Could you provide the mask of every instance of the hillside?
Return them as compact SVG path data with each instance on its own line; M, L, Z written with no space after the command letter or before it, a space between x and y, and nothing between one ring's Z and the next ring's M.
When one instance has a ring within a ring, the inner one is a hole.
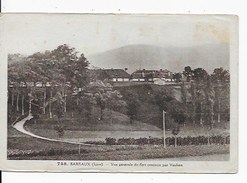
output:
M194 68L200 67L205 69L209 72L212 72L214 68L222 67L229 70L229 54L228 45L203 45L195 47L162 47L150 45L129 45L97 54L86 56L91 64L91 65L102 68L128 68L128 72L130 73L137 69L155 69L166 68L174 72L178 72L183 70L185 66L190 66Z
M167 103L170 109L173 108L181 108L182 104L177 100L174 98L173 93L173 88L171 87L162 86L146 84L147 85L140 85L121 87L116 87L114 88L120 91L120 92L123 96L125 98L130 95L134 94L135 98L132 99L137 101L136 102L140 104L137 108L137 113L135 117L136 120L144 123L153 125L158 127L162 130L162 112L159 107L160 102L157 101L157 96L160 95L165 96L170 98L170 101L168 102ZM172 122L169 115L166 125L167 127L171 127L172 123Z

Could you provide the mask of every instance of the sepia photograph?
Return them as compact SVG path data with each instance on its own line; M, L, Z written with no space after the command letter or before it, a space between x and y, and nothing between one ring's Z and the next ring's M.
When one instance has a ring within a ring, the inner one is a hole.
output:
M237 140L238 136L237 105L237 77L238 73L237 66L237 34L238 21L236 16L230 15L169 15L123 14L116 15L104 14L2 14L0 18L0 31L1 35L0 54L6 61L0 64L4 70L1 80L6 84L4 100L6 121L2 120L1 127L7 131L1 134L1 152L2 169L12 170L77 171L133 171L174 172L190 172L194 173L215 172L226 173L233 173L237 171Z

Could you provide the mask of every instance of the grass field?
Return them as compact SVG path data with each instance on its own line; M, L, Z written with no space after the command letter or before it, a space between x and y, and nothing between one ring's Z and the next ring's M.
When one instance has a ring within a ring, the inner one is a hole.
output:
M176 147L170 146L165 149L161 146L146 145L142 146L87 146L81 145L80 150L81 154L78 154L79 150L79 145L65 143L59 142L51 142L44 140L42 140L24 135L12 128L12 137L8 137L8 159L13 159L28 160L32 159L41 160L127 160L150 159L160 159L197 156L197 160L203 159L204 155L223 154L229 154L229 145L211 145L189 146L180 146Z
M189 146L180 146L176 147L170 146L164 149L162 146L145 145L143 146L123 146L125 145L117 146L87 146L81 145L80 150L81 154L78 154L79 150L79 145L65 143L59 142L51 142L44 140L42 140L24 135L11 127L9 128L8 147L8 159L16 159L27 160L31 159L42 160L127 160L150 159L161 159L181 157L194 156L201 156L215 154L229 154L229 145L211 145ZM73 131L71 137L75 137ZM151 132L146 131L149 136ZM47 129L42 132L45 133Z
M65 151L57 155L53 155L45 156L44 155L26 156L12 157L9 159L18 159L41 160L129 160L152 159L162 159L171 158L195 156L200 156L216 154L229 154L229 145L207 145L203 146L190 146L170 147L164 148L160 146L156 147L152 146L123 147L125 146L113 147L113 146L106 149L106 147L99 149L95 150L89 149L82 147L81 154L78 154L78 151L68 151L69 153Z
M73 119L71 116L71 113L67 113L65 117L60 120L60 122L55 118L51 119L46 116L41 115L40 119L36 120L35 124L33 119L32 121L26 123L26 127L28 128L37 129L51 129L53 130L55 126L59 125L63 126L66 130L77 131L155 131L160 130L158 127L138 121L134 120L132 124L130 124L130 122L129 117L122 113L114 111L111 111L106 109L105 111L104 109L104 119L100 121L98 120L97 116L100 116L99 111L100 110L97 110L93 111L93 117L90 119L83 118L78 114L74 113Z
M67 140L75 142L100 141L105 141L105 139L109 137L118 139L121 138L147 138L151 137L158 138L163 138L163 131L155 126L135 121L133 124L123 122L109 123L96 123L92 124L86 123L82 123L77 119L75 118L71 120L67 119L61 120L60 124L55 120L48 119L43 121L39 119L35 124L33 120L29 121L25 126L27 130L37 135L48 138L59 139L58 135L55 129L54 130L55 126L59 125L64 127L64 135L60 138ZM190 124L189 125L181 126L179 131L178 137L185 137L190 136L194 137L199 136L208 136L208 132L207 128L200 125L194 126ZM210 135L212 136L216 135L229 136L229 122L223 122L221 123L216 123L213 128ZM166 133L166 137L172 137L172 131L167 129Z

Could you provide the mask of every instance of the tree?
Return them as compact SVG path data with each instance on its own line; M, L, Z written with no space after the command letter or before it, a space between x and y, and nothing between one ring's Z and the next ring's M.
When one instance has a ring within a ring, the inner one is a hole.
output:
M205 104L204 115L205 123L208 127L208 145L209 143L209 138L211 134L211 131L213 127L214 121L214 108L215 96L214 89L212 85L210 77L208 77L204 88L205 98Z
M111 114L111 121L112 119L112 110L116 110L116 111L121 108L124 107L125 103L122 98L123 98L119 91L115 90L113 90L113 88L110 84L105 82L105 83L100 80L95 80L97 81L93 81L88 85L87 85L81 93L83 95L91 95L93 96L93 100L95 103L100 109L100 115L99 120L103 120L104 116L104 113L105 109L109 109L109 110Z
M8 54L8 65L17 64L24 62L26 60L26 56L23 55L19 53L14 53L16 54Z
M213 86L212 85L210 77L208 77L208 79L204 89L206 104L206 110L205 114L206 113L208 118L209 118L210 125L212 124L213 120L213 113L214 99L215 95Z
M190 66L186 66L184 69L183 74L186 78L187 82L191 81L193 74L193 72Z
M12 85L11 93L12 107L14 104L14 98L16 94L16 105L15 103L16 111L19 112L20 110L19 106L20 104L20 99L21 101L21 107L22 105L21 111L22 109L21 113L24 114L24 110L23 112L24 107L25 95L27 93L29 93L29 96L31 96L31 88L28 84L27 86L27 82L31 82L36 81L37 75L32 69L29 64L25 61L21 62L18 62L8 65L8 77L9 85ZM29 112L31 109L31 99L30 97L29 104L30 104L29 107L30 107ZM21 94L21 98L20 96Z
M180 73L174 73L173 76L173 80L174 78L175 82L181 82L182 76L182 74Z
M215 107L215 113L217 113L217 121L220 122L221 122L221 110L222 112L224 107L226 112L225 114L229 112L226 111L229 111L229 103L231 102L223 102L225 101L229 98L230 92L230 87L229 89L230 83L230 75L228 70L224 70L223 68L216 68L211 76L211 81L212 81L214 85L215 99L215 104L214 109ZM220 104L223 103L224 103L224 105Z
M22 74L21 68L19 63L14 63L10 65L9 64L8 71L8 80L10 85L10 82L12 86L11 93L12 106L14 106L16 107L16 111L19 112L19 102L20 88L20 83L22 78L20 74L21 72ZM16 96L16 100L14 100L15 94ZM14 102L14 101L16 101L15 105ZM9 55L8 57L10 57Z
M193 79L197 82L195 83L200 83L205 81L206 79L207 81L208 74L205 70L201 68L196 68L198 69L194 69L193 72Z
M181 101L185 107L185 112L187 116L188 111L187 98L187 90L185 84L185 82L182 82L181 87ZM185 126L185 123L184 124Z
M203 110L205 109L203 109L205 101L205 94L202 86L197 85L196 90L196 113L199 118L199 123L203 126L204 119L203 116Z
M67 93L68 97L66 97L66 100L67 112L71 112L71 116L73 119L74 115L74 112L78 110L78 105L75 105L77 100L77 96L73 95L73 92L71 91L68 92L67 90Z
M181 87L181 99L182 103L186 105L187 101L187 90L184 82L182 82Z
M31 69L31 70L35 72L37 76L36 80L42 83L43 93L43 105L42 110L43 108L43 114L46 114L46 107L47 107L49 102L47 102L48 95L47 92L47 86L45 86L49 83L51 84L53 81L53 76L54 72L56 72L53 67L54 65L54 63L51 56L51 52L49 51L45 51L44 53L38 52L35 53L27 57L26 65L27 63ZM50 115L52 115L51 112L52 111L49 111ZM49 107L51 105L50 103Z
M103 117L104 113L103 113L105 108L106 108L107 103L107 99L105 94L100 92L97 92L95 95L97 104L100 108L100 114L99 121L103 120Z
M85 58L84 54L81 54L78 58L77 54L79 53L74 49L76 48L71 48L67 45L66 44L58 46L55 50L52 51L52 57L56 63L60 66L60 70L58 71L60 74L59 78L63 80L64 80L63 85L64 96L65 102L65 112L66 110L66 83L70 83L70 89L78 88L77 89L77 104L80 97L82 93L82 89L89 83L89 78L88 71L87 73L89 63L87 59Z
M211 80L215 82L217 84L226 84L230 82L230 75L228 70L224 70L223 68L216 68L215 70L214 68L214 72L211 75ZM218 82L220 83L217 83Z
M92 108L95 103L95 99L93 95L88 93L89 94L85 94L79 98L79 102L77 108L78 113L86 117L88 121L89 119L90 121L90 119L92 112Z
M64 115L64 111L63 104L64 101L58 99L55 103L54 101L53 110L53 112L56 116L58 120L59 124L61 120L61 119Z
M42 104L40 103L42 103L39 99L38 95L36 93L32 95L33 98L31 102L32 108L32 112L33 118L36 124L37 119L39 119L39 117L42 112L41 108Z
M60 74L64 75L66 81L71 83L72 86L79 88L81 88L87 85L89 81L88 73L87 72L87 68L89 64L88 60L85 58L84 54L81 54L78 58L78 52L74 50L76 49L72 47L70 47L66 44L58 46L55 50L54 49L51 53L53 59L55 63L59 66L60 70L59 69Z
M186 117L186 116L182 110L171 109L173 110L170 113L171 116L174 121L174 123L175 123L173 128L172 133L175 137L175 146L177 146L177 136L180 131L180 125L183 125L185 123Z
M178 101L172 97L171 93L168 92L170 91L167 91L163 89L164 90L156 91L154 95L155 95L154 100L155 98L155 104L158 105L159 109L160 117L160 121L162 121L162 118L163 110L166 111L167 115L166 124L166 129L171 128L173 124L173 119L171 115L172 111L173 113L173 109L175 109L180 110L185 112L185 104Z
M206 84L209 77L208 73L203 69L201 68L197 68L193 70L193 78L195 86L195 98L196 98L195 102L193 101L195 104L196 108L195 110L197 115L197 119L199 116L199 121L202 126L203 126L204 120L204 109L206 102L205 104L205 99L206 95L205 90Z
M194 126L196 122L196 100L197 102L196 94L195 85L193 81L191 81L191 86L190 90L191 96L192 110L191 116Z
M122 99L123 97L120 93L119 91L115 90L113 91L108 91L107 94L107 107L110 111L111 123L112 121L112 111L116 111L121 112L119 111L124 112L120 110L124 108L127 106L126 102Z
M12 63L8 65L8 77L9 85L10 103L17 111L21 111L22 115L25 112L24 107L27 100L27 96L29 96L29 113L35 115L36 111L35 106L35 100L39 99L39 111L41 108L44 115L48 112L47 107L49 107L49 114L50 118L54 117L53 112L58 118L58 122L60 119L67 110L68 103L67 102L69 97L69 105L76 106L70 103L71 101L76 102L75 98L80 98L83 94L82 90L88 85L89 81L88 67L89 63L83 54L79 54L74 48L64 44L51 51L39 52L33 54L27 57L16 56L14 55L9 55L9 61ZM84 101L84 107L87 112L83 114L90 117L90 102ZM36 87L36 83L42 83L42 88ZM68 106L70 110L75 110L75 107ZM14 61L18 59L22 61ZM19 86L25 86L25 88Z
M55 49L51 51L46 51L43 53L38 52L28 57L28 63L32 68L38 75L39 80L43 81L44 85L43 102L43 112L45 115L45 109L47 105L47 96L49 96L49 108L50 117L52 117L52 104L54 101L54 92L58 89L60 90L63 96L63 100L64 112L68 111L67 110L67 102L66 104L67 97L67 93L72 93L68 91L73 90L75 88L80 89L88 83L88 75L86 72L89 63L82 53L79 58L77 55L79 53L73 48L69 47L69 46L65 44L59 46ZM49 83L49 95L47 93L46 83ZM77 97L80 95L79 91Z
M128 115L130 120L130 124L132 124L134 119L136 119L138 111L139 106L140 108L141 103L138 98L138 95L136 93L128 92L127 92L124 97L125 102L126 100L127 115Z
M138 107L140 106L140 103L137 102L137 100L133 100L135 99L128 101L127 104L127 115L128 115L130 120L130 124L132 124L134 119L135 119L138 111Z
M24 115L25 113L25 109L24 105L26 96L26 93L25 88L23 88L19 91L21 91L21 114Z
M172 96L167 93L167 91L163 90L159 91L158 91L154 94L155 96L154 95L155 102L159 107L160 112L164 111L162 110L168 111L169 106L168 108L170 102L173 100Z

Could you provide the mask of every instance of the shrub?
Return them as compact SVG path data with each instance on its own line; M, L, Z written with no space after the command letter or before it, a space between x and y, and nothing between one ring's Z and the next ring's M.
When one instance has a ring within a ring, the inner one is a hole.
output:
M114 138L106 138L106 144L109 145L115 145L116 143L116 139Z
M148 144L149 140L148 138L138 138L140 139L136 139L137 144L139 145L143 145Z
M154 138L150 137L149 140L149 144L156 145L164 144L163 143L163 138Z
M118 138L117 144L122 145L132 145L136 144L136 139L132 138L120 138L119 140Z
M177 145L179 146L198 145L207 145L208 143L211 144L220 144L218 145L230 144L230 136L224 137L220 135L216 136L212 136L210 137L206 136L190 137L192 136L182 137L178 137L177 140ZM115 144L122 145L148 145L146 144L155 145L163 145L164 139L162 138L156 138L150 137L148 138L140 138L136 139L132 138L121 138L117 140L117 144L115 138L106 138L106 144L109 145L117 145ZM167 147L168 146L175 146L175 138L173 137L168 137L165 139ZM99 142L89 142L92 144L99 144Z

